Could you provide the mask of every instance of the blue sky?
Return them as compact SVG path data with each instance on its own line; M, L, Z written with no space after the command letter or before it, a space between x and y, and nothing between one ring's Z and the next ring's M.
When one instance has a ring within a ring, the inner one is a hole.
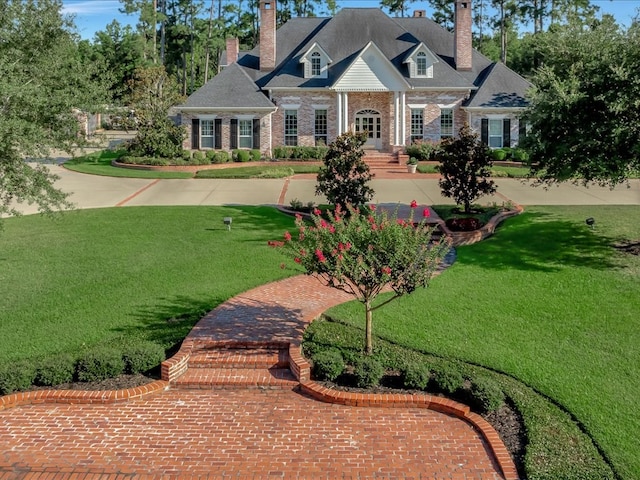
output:
M115 19L122 24L136 25L136 17L123 14L118 11L121 6L120 0L63 0L64 12L75 15L75 21L81 36L85 39L92 39L96 31L102 30ZM593 4L600 7L600 12L612 14L620 24L628 26L640 7L640 0L592 0ZM379 7L379 1L373 0L338 0L338 4L342 7ZM410 4L410 11L417 9L425 9L429 15L430 10L425 1L416 1Z

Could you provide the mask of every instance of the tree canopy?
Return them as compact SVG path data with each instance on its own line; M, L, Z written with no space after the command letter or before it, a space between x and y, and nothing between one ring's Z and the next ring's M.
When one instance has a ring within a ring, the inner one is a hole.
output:
M17 214L16 202L36 203L42 213L68 206L65 194L51 186L55 177L42 165L25 162L25 158L46 158L53 147L69 151L79 140L79 128L78 116L85 112L95 111L96 106L104 102L101 92L106 91L95 81L93 65L83 62L77 46L77 38L73 33L73 25L61 15L61 2L57 0L1 0L0 6L0 215Z
M531 106L525 116L530 131L523 145L529 150L533 169L543 182L579 180L584 183L595 182L612 186L623 181L640 168L640 28L637 24L626 30L619 29L612 21L603 21L587 29L571 25L558 30L552 44L546 46L545 64L534 77L534 88L531 94Z

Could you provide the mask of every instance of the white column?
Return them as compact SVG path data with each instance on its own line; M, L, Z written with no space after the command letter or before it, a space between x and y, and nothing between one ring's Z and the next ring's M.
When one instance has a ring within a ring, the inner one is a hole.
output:
M342 111L342 94L341 92L337 92L337 136L339 136L343 133L342 126L343 128Z
M394 146L399 145L399 115L400 117L399 108L399 92L395 91L394 92Z
M344 92L343 106L344 110L343 121L344 119L344 130L345 132L349 131L350 122L349 121L349 115L348 96L348 92Z
M400 140L399 145L404 146L406 137L406 92L400 92L401 112L400 122L401 128L401 136Z

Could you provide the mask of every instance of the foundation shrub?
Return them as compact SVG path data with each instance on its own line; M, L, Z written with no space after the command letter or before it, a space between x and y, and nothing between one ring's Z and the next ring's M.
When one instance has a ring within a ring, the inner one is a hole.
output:
M316 352L312 358L313 364L313 369L315 377L320 380L325 380L332 381L342 374L345 368L344 360L340 352L335 349L330 349Z
M127 348L123 355L126 373L134 374L146 372L158 366L165 358L165 352L163 347L158 344L150 342L140 342Z
M205 153L206 152L199 151L195 151L191 159L191 163L195 165L205 165L210 163L210 162Z
M0 395L6 395L15 392L29 389L34 382L36 374L36 367L32 362L26 361L22 361L0 366Z
M234 149L232 152L232 158L234 162L241 162L239 163L249 162L251 159L250 152L246 150Z
M71 382L73 381L76 368L76 359L72 356L68 354L59 354L61 355L52 356L41 362L37 369L34 384L42 386L53 386Z
M415 362L417 363L411 363L407 365L403 373L404 385L406 388L413 389L425 390L429 383L431 376L431 369L429 364Z
M110 378L116 377L124 373L125 365L121 352L113 348L104 347L99 349L89 351L82 355L78 361L77 366L77 377L79 381L88 382L101 381Z
M356 378L356 383L359 388L367 388L375 386L379 384L385 372L385 369L378 359L372 356L360 356L354 363L354 374Z
M504 403L505 397L503 390L497 382L491 378L479 376L473 379L471 385L471 394L474 405L479 411L485 413L497 411Z
M260 150L256 149L252 149L250 152L251 161L260 161L261 159L261 154Z
M447 394L453 394L463 387L465 381L460 367L453 363L443 363L432 368L433 375L430 382L429 387L436 391L437 391Z
M507 151L504 149L494 149L496 150L492 150L492 156L494 160L499 161L504 161L507 157Z

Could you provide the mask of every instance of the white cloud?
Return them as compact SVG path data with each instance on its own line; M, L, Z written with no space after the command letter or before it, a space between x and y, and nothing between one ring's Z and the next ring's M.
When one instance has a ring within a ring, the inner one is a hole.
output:
M119 8L123 5L117 0L84 0L78 1L68 0L64 0L62 10L62 14L90 15L119 14Z

